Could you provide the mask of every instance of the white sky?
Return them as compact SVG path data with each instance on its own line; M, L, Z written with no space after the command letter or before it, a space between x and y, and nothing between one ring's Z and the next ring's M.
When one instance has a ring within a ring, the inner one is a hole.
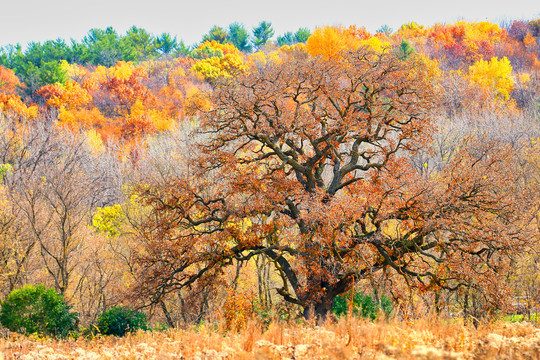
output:
M489 1L463 0L400 0L333 0L329 1L315 0L268 0L264 1L248 0L112 0L0 0L0 46L17 43L25 44L30 41L42 41L59 38L80 40L92 28L102 28L113 26L121 35L133 24L155 34L168 32L189 44L198 43L213 25L225 26L236 21L243 23L250 29L263 20L270 21L277 35L303 27L313 28L324 25L360 25L373 32L385 23L395 30L403 23L414 21L424 25L431 25L437 22L450 23L460 19L475 21L486 20L497 22L506 19L534 19L540 17L540 0L493 0Z

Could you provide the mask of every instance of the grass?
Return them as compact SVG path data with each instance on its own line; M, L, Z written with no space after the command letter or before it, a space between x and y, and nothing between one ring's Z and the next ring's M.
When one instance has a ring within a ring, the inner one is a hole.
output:
M198 359L202 360L219 359L420 359L540 359L540 330L529 323L517 323L501 322L480 324L477 328L459 322L455 323L434 318L417 320L413 322L388 321L373 322L352 318L345 318L333 323L327 323L323 326L275 323L263 328L260 323L252 322L240 333L227 333L219 326L207 326L188 329L171 329L161 332L139 332L122 338L108 337L84 338L67 340L43 339L8 334L5 339L0 339L0 359Z

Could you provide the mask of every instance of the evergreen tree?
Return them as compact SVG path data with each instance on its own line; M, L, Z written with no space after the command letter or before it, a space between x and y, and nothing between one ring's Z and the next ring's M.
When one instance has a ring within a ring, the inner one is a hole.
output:
M236 22L229 26L229 38L233 45L238 49L243 52L247 52L251 51L251 46L249 40L249 35L244 25Z
M253 28L254 44L256 47L260 47L264 45L271 39L274 34L274 31L270 22L263 21L262 20L257 27Z
M229 34L223 28L218 26L214 26L203 38L203 42L206 41L216 41L220 43L228 43L229 41Z
M290 45L296 43L296 39L294 34L291 32L286 32L286 33L280 36L279 35L277 39L277 43L279 46Z
M301 28L299 29L298 29L294 36L295 36L295 41L298 43L304 43L307 41L311 34L310 30L307 28Z

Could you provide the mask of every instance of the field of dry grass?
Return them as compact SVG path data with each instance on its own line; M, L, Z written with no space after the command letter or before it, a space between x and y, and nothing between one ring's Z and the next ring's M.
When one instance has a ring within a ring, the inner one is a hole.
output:
M494 323L481 325L477 328L438 320L423 320L412 322L385 322L373 323L355 319L344 319L337 322L322 326L285 324L274 324L263 330L260 325L253 323L240 333L226 333L216 328L202 327L182 330L178 329L161 332L140 332L123 338L99 337L93 339L59 340L30 338L17 335L8 335L0 341L0 359L120 359L313 359L540 359L540 329L528 323Z

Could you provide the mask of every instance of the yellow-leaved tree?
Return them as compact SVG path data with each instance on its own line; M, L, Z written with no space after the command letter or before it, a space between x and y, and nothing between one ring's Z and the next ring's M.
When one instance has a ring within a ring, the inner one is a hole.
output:
M215 41L205 41L196 49L194 51L192 55L194 58L199 59L191 69L208 80L215 79L221 77L232 77L247 69L244 62L242 53L232 44L222 44Z
M503 100L508 100L510 97L510 92L513 90L515 81L512 75L512 67L509 60L505 57L499 60L498 58L494 57L489 61L479 60L469 67L469 78L471 82L480 86L492 92L496 98Z

